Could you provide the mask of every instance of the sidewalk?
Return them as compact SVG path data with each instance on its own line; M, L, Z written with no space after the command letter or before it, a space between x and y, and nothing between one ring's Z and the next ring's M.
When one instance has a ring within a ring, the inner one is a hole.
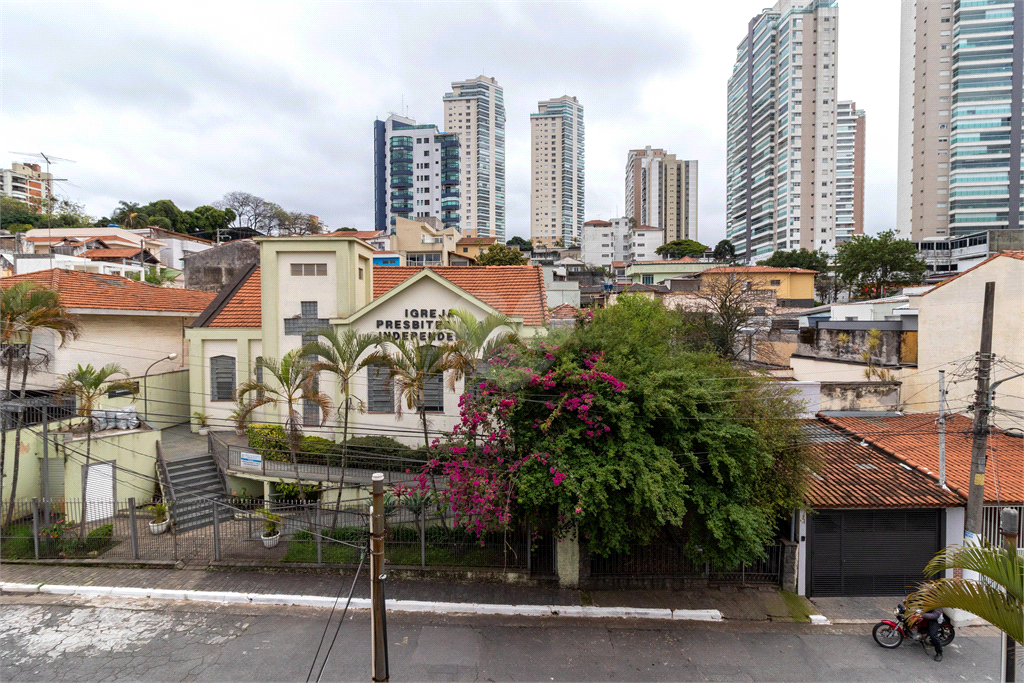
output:
M643 612L664 614L672 610L668 618L690 618L677 615L715 612L714 620L805 622L817 609L802 598L767 587L724 586L684 591L652 590L583 591L553 587L520 586L505 584L444 583L421 580L394 580L387 583L386 592L388 600L438 604L445 603L473 604L487 606L540 606L582 608L586 611L605 614L611 610L624 609L636 616ZM266 595L311 596L334 599L339 593L345 598L351 585L353 575L256 571L175 569L138 569L102 567L15 565L4 564L0 573L0 581L10 584L92 586ZM369 580L364 568L353 594L356 599L369 598Z

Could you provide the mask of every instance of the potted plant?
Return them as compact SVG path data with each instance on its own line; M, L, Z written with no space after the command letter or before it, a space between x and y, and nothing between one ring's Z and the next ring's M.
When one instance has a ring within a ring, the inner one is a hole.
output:
M208 424L209 420L209 416L201 411L196 411L192 414L199 426L198 433L201 436L205 436L209 434L209 428Z
M157 535L164 533L167 529L169 525L169 519L167 513L167 506L163 503L158 503L150 506L155 518L149 522L149 527L152 534Z
M280 535L281 517L265 508L260 508L256 512L264 517L264 530L261 537L264 547L269 549L277 546L280 539Z
M237 436L245 436L246 432L246 423L252 411L244 402L237 402L234 410L229 415L229 419L235 424L235 432Z

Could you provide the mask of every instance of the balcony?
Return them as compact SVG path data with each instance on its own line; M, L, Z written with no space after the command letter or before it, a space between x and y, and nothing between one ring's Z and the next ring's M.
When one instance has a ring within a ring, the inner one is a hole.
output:
M411 188L413 184L411 180L411 174L408 179L398 178L393 178L391 184L390 182L390 187L394 189L399 188Z
M403 200L412 201L413 197L412 193L406 192L392 192L389 198L393 201L399 201Z
M456 200L452 200L448 201L442 201L441 205L442 211L457 211L460 207L460 202Z
M391 205L391 213L409 213L413 211L413 206L410 204L401 204L397 203Z
M397 136L390 139L390 148L393 150L407 150L411 152L413 148L413 138L406 136Z
M392 149L391 156L392 161L405 161L412 162L413 158L413 152L402 149Z
M451 148L453 147L458 148L459 146L459 142L457 138L452 138L448 139L444 139L441 144L442 149Z
M460 220L460 216L456 213L452 213L446 214L442 217L442 223L455 223Z
M449 188L444 190L441 195L442 199L450 197L460 197L460 190L456 188Z
M457 184L459 181L459 172L450 172L448 173L443 173L441 177L442 184Z

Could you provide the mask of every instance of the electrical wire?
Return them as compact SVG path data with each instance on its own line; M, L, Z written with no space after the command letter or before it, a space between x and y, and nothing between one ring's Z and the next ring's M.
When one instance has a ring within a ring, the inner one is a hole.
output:
M357 581L367 553L369 552L369 537L367 540L367 547L363 548L360 555L360 562L352 582L346 603L330 645L329 645L319 671L316 678L316 682L319 683L324 670L343 623L353 595L355 586ZM339 599L343 585L338 588L340 589L333 605L316 653L312 662L306 681L309 682L321 648Z

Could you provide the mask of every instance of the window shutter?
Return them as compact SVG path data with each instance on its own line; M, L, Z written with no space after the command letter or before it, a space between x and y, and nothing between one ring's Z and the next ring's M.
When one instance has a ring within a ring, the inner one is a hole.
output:
M393 383L388 368L379 364L367 365L368 385L368 397L367 402L369 412L390 413L395 411Z
M221 355L210 358L211 400L218 401L228 401L233 399L236 378L235 371L235 358Z
M438 373L429 377L424 384L424 400L426 412L444 412L444 396L443 373Z

